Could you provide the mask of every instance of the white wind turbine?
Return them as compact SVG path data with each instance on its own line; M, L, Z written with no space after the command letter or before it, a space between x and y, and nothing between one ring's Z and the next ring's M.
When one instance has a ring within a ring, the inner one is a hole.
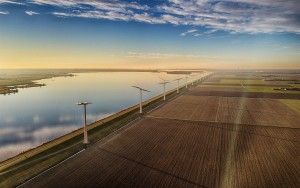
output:
M200 74L202 73L198 74L197 79L197 83L200 83L201 82L202 74Z
M192 80L192 85L196 84L198 79L198 75L196 74L192 75L193 79Z
M170 83L161 78L163 81L164 82L158 83L163 85L163 99L165 102L166 98L166 84L168 83Z
M177 81L177 93L179 93L179 83L181 79L184 79L182 78L178 78L174 80Z
M188 88L188 76L186 74L185 79L185 87Z
M194 85L194 75L191 75L191 79L192 77L191 82L192 82L191 85Z
M140 93L140 114L144 113L143 112L142 109L143 95L142 96L144 90L146 92L150 92L150 91L137 86L131 86L134 88L139 89Z
M83 129L84 133L84 138L83 142L84 144L88 144L89 143L88 139L87 128L86 111L87 104L88 105L93 103L85 102L80 102L78 103L77 104L77 105L85 107L84 108L84 125Z

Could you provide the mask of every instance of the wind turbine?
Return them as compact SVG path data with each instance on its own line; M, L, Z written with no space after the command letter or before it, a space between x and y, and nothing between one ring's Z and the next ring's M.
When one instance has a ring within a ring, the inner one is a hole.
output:
M78 103L77 104L77 105L85 107L84 108L84 125L83 129L84 133L84 138L83 142L84 144L88 144L89 143L88 139L87 128L86 111L87 104L88 105L93 103L85 102L80 102Z
M186 82L185 83L185 87L188 88L188 76L186 74L185 78Z
M177 93L179 93L179 81L183 78L179 78L174 80L177 81Z
M195 82L196 85L197 81L197 74L192 75L193 79L192 80L192 84L193 86Z
M206 75L202 76L204 77L200 77L200 82L202 83L206 77Z
M198 76L198 83L201 83L202 82L203 74L200 73Z
M198 83L200 78L200 74L199 74L197 75L196 76L196 81L194 82Z
M166 98L166 84L168 83L170 82L168 82L164 80L162 81L164 82L158 83L163 85L163 99L165 102Z
M192 82L191 85L194 85L194 80L192 77ZM190 76L193 77L195 76L193 75Z
M140 114L142 114L142 101L143 103L142 93L143 91L150 92L150 91L137 86L131 86L134 88L139 89L140 93Z

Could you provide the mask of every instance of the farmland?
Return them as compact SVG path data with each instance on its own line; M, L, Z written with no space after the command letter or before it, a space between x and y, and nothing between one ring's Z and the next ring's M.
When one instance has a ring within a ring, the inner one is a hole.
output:
M255 84L260 85L261 83L261 85L265 84L264 80L260 79L248 79L244 78L246 79L221 79L220 82L222 84L240 84L238 85L243 84Z
M192 122L176 120L170 120L146 118L109 141L105 144L92 148L86 155L82 155L66 164L64 168L57 169L53 172L53 177L50 178L45 175L41 177L42 181L37 181L33 184L28 184L27 187L53 187L63 185L74 187L79 186L93 187L99 185L106 187L126 186L141 187L182 187L217 187L231 185L234 187L249 186L266 186L274 187L279 180L283 185L296 186L299 166L294 159L296 151L291 149L295 147L295 141L288 139L281 139L275 137L271 138L259 133L260 131L254 129L251 134L243 131L236 132L229 129L225 130L218 127L213 123L203 122ZM230 142L235 136L234 151L228 150ZM266 170L271 170L275 172L284 171L288 175L266 173ZM287 138L294 133L287 131L283 135ZM231 159L226 159L231 151ZM281 154L277 156L278 150L281 150ZM228 180L228 176L233 176L234 178ZM276 154L276 157L265 158ZM51 181L51 179L56 179L61 181ZM93 160L86 160L87 157ZM227 160L231 160L229 165Z
M298 112L300 113L300 100L285 99L281 99L280 101L288 106L292 109L293 109Z
M288 93L295 94L300 94L299 84L300 80L299 74L294 73L271 73L243 72L238 74L227 73L223 73L218 75L203 83L202 87L207 87L212 90L219 89L217 90L224 89L234 89L234 90L238 89L241 91L248 92L271 93L281 93L283 94Z
M182 119L194 121L205 121L214 122L231 123L255 125L277 126L282 127L300 128L300 120L297 112L293 111L289 107L274 99L249 98L231 97L209 96L195 96L188 95L180 97L151 114L153 116L172 119ZM237 116L241 116L240 118L236 118Z
M98 186L105 187L299 187L300 166L298 160L300 113L296 110L298 106L299 95L297 94L259 92L250 94L241 88L235 87L218 87L215 91L208 87L200 85L179 96L146 113L141 119L104 139L90 146L76 156L53 168L22 185L22 187L94 187Z

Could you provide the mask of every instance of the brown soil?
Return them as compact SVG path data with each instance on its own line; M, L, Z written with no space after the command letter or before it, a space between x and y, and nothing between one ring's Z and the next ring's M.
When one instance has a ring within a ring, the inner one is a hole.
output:
M281 99L300 99L300 94L292 93L273 93L253 92L243 92L242 89L238 88L228 88L227 90L221 89L223 90L216 88L218 89L212 90L211 88L207 88L207 89L196 90L196 89L189 92L189 95L200 96L216 96L231 97L235 97L254 98L262 98Z
M262 130L257 126L253 126L251 132L244 131L250 126L235 127L235 125L205 122L197 122L146 118L104 143L99 143L88 149L76 157L53 169L28 183L25 187L152 187L279 187L298 187L299 165L296 158L297 142L290 139L282 139L276 133L271 136L263 135L264 131L272 133L274 128L266 128ZM294 130L284 128L282 132L287 138L294 135Z
M272 126L283 127L300 128L300 121L299 114L280 102L274 99L246 98L230 97L208 96L197 96L185 95L187 96L182 96L151 113L150 116L173 119L179 119L197 121L219 122L241 124L255 125Z

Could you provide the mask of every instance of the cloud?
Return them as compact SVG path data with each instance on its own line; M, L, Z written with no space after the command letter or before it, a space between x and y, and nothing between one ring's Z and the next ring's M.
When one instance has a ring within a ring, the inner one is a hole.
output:
M249 33L261 33L284 32L289 32L300 33L300 22L298 14L300 8L300 2L297 0L289 0L285 1L277 0L241 0L231 1L227 0L223 1L208 1L204 0L200 1L170 0L169 2L159 6L159 9L164 13L169 13L181 18L181 23L188 23L188 25L203 26L214 29L232 32Z
M13 4L20 5L24 5L24 3L12 0L0 0L0 4Z
M25 11L26 14L30 16L36 15L40 14L39 13L32 11L27 11L29 10Z
M0 11L0 15L6 15L10 13L7 11Z
M166 15L162 15L161 18L163 20L167 23L170 23L176 25L183 24L185 23L182 23L181 19L175 16L170 15L168 14L164 14Z
M79 128L78 126L74 125L58 125L54 127L51 126L47 127L48 126L44 127L34 130L27 130L23 127L15 128L16 127L6 128L2 129L0 133L0 144L1 142L0 151L0 161L8 158L27 150L38 146L45 142L47 142L53 139L75 130Z
M163 53L148 53L132 52L128 52L127 58L149 58L153 59L170 58L176 58L180 57L181 58L199 58L214 59L218 57L209 57L201 55L191 54L181 54Z
M218 29L211 29L213 30L209 30L204 33L206 34L210 34L214 33L218 31Z
M69 7L70 6L76 6L77 4L78 3L72 0L32 0L32 2L30 3L41 5L46 5L61 6Z
M218 29L208 29L208 30L204 32L200 32L196 29L189 29L191 30L187 30L187 31L180 34L180 36L185 36L189 35L192 36L197 37L205 35L206 37L210 37L211 38L213 34L214 33L218 31Z
M186 36L188 34L194 33L198 31L198 30L195 29L191 29L187 31L180 34L180 36Z
M39 143L43 143L48 141L54 138L56 138L70 132L75 130L78 129L78 126L74 126L66 125L68 126L63 126L49 127L45 127L38 129L34 131L33 131L31 135L34 141Z
M151 24L159 24L188 25L194 27L202 27L209 28L211 32L218 30L225 31L232 33L268 33L281 32L300 33L300 20L299 16L300 8L300 0L222 0L174 0L162 1L153 5L146 1L142 3L140 1L132 2L126 2L118 0L111 1L107 0L96 0L92 1L86 0L31 0L26 3L42 6L54 6L58 8L52 15L63 17L77 17L84 18L103 19L119 21L133 21ZM7 0L0 0L0 3L17 3L17 1ZM195 35L203 35L200 33L193 33Z
M5 116L7 117L2 117L3 122L6 124L10 124L15 122L16 120L14 117L10 116Z
M75 117L70 115L60 115L59 117L59 121L60 123L71 122L74 118L75 120Z
M79 8L84 9L88 7L89 6L93 8L93 9L109 11L122 12L126 12L131 9L134 10L146 10L150 8L146 5L140 5L134 2L126 2L116 1L98 0L94 1L86 0L32 0L32 2L30 3L41 5L49 5L61 7L72 8Z
M32 144L34 143L28 142L24 142L26 143L18 144L12 144L4 146L0 148L0 161L2 161L9 158L14 156L20 153L36 146L36 145Z
M131 17L130 15L128 18L128 20L135 20L135 21L147 23L152 24L162 24L166 23L166 21L161 19L155 18L150 15L147 13L143 13L141 14L135 14Z

